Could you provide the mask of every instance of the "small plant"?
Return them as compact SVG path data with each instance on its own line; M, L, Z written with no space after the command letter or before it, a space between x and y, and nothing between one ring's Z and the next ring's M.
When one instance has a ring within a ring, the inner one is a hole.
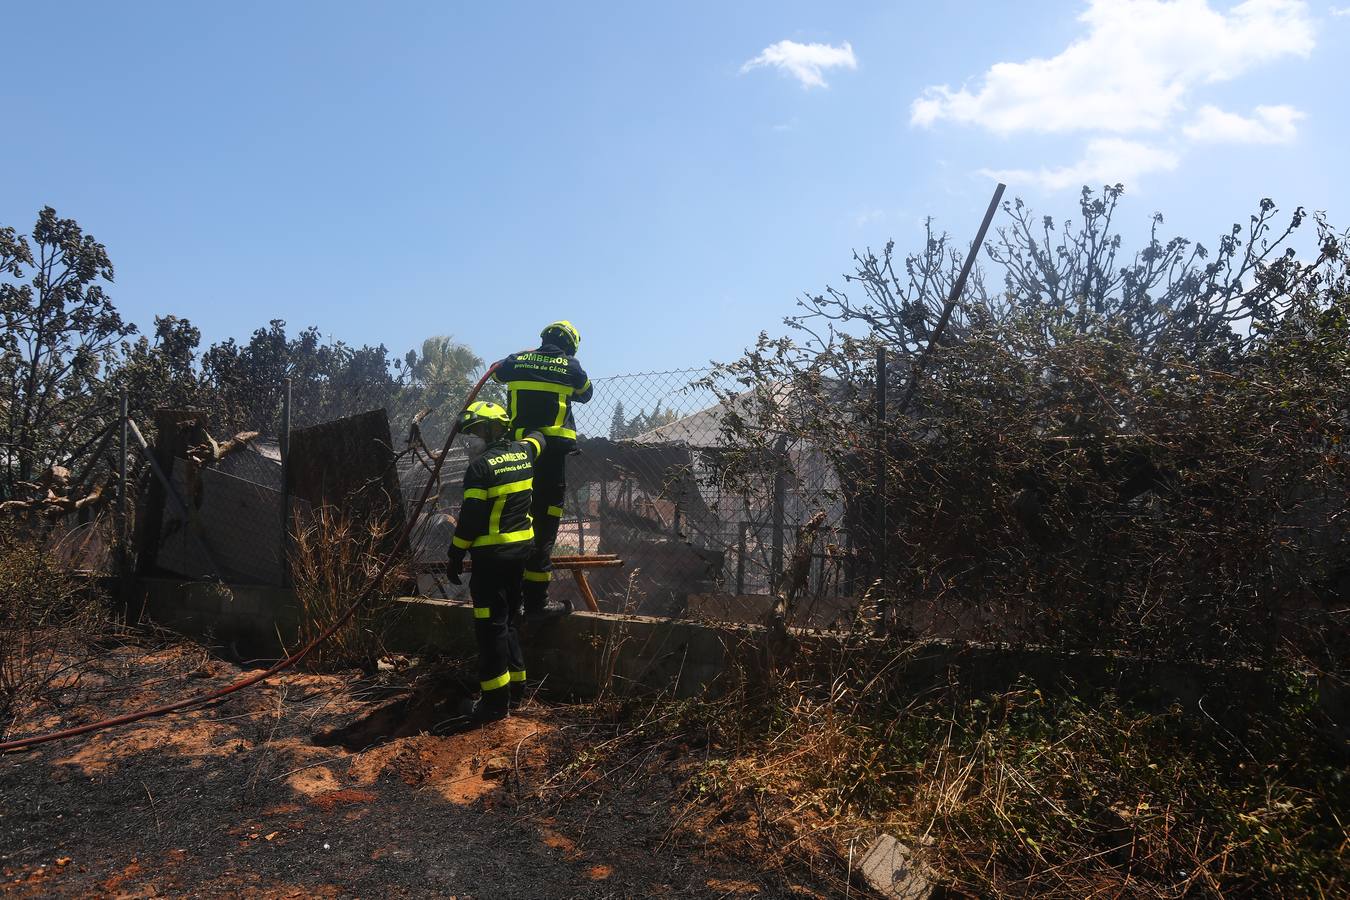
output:
M372 517L360 521L338 509L326 506L317 508L303 523L297 522L290 561L292 579L301 611L299 638L303 646L338 620L352 603L376 582L370 599L331 638L321 644L306 661L310 668L323 672L354 665L371 674L383 649L382 634L393 600L408 579L407 565L396 564L381 575L381 569L390 547L392 531L386 518Z

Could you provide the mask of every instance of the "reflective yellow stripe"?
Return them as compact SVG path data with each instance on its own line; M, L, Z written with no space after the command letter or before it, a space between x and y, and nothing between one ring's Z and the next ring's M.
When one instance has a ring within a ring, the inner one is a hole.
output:
M543 451L539 441L537 439L530 437L524 437L523 440L534 446L536 455Z
M492 487L487 489L482 499L495 498L503 495L521 492L532 488L532 478L527 478L522 480Z
M572 395L576 390L571 386L549 382L535 381L513 381L509 383L510 391L530 390L554 393L562 395Z
M505 672L496 678L480 682L481 689L484 691L490 691L504 687L509 684L511 677L509 672Z
M534 534L533 527L520 531L486 535L476 539L473 543L473 547L496 545L533 540Z
M559 506L549 506L547 509L547 514L552 517L561 518L564 514L564 509Z
M583 393L591 388L592 384L589 378L588 378L583 386L579 389L578 393Z
M552 572L538 572L526 570L523 577L525 581L536 582L551 582Z
M501 525L501 518L507 498L505 495L500 495L494 502L491 511L488 532L489 536L500 533Z
M491 616L491 612L490 608L480 607L474 607L473 611L475 619L489 619Z
M464 539L456 535L452 539L452 545L458 549L468 549L472 546L472 542Z
M575 430L556 426L544 426L538 429L540 432L549 437L558 437L572 439L576 439L577 433Z
M464 490L464 499L477 499L486 500L489 495L487 490L479 488L469 488Z
M500 533L501 525L501 518L509 495L530 490L532 485L532 479L528 478L520 481L494 487L488 489L488 495L495 498L490 515L487 537L495 536ZM475 541L476 546L481 542Z
M526 679L526 670L520 670L518 671L512 671L509 673L511 682L524 682Z

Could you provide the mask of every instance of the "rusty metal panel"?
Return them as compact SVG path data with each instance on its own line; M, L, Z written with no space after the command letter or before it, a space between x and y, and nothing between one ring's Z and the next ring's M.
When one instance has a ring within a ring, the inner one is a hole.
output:
M380 548L382 556L392 552L406 520L406 511L399 481L398 458L392 447L390 426L385 410L380 409L291 431L285 465L289 495L311 507L328 506L357 523L384 522L386 536ZM410 577L400 591L416 590L416 580Z
M357 517L375 515L388 518L395 531L403 526L404 512L387 413L381 409L291 431L289 453L286 463L286 481L292 496L301 498L314 506L332 506Z

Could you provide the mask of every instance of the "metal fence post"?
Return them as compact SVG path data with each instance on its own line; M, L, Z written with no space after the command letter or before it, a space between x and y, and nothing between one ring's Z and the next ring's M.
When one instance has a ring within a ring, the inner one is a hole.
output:
M578 552L582 555L586 555L585 518L585 510L580 500L580 495L575 485L570 488L571 501L577 523L578 545ZM589 506L589 489L588 487L587 504Z
M117 477L118 491L116 513L116 530L118 573L124 579L128 573L128 536L127 519L128 515L127 490L127 468L129 403L127 390L122 390L119 399L119 437L117 467Z
M736 578L737 592L738 596L745 594L745 579L748 523L742 520L739 524L739 533Z
M292 380L288 376L285 380L279 434L279 449L281 465L280 510L280 572L283 586L290 583L288 561L290 541L289 529L290 515L289 474L288 470L292 407Z
M770 578L771 591L776 591L780 585L784 555L784 538L783 534L786 496L786 477L784 457L787 445L787 436L783 435L776 443L773 508L772 519L771 569Z
M889 546L886 432L888 365L887 351L884 346L877 349L876 360L875 410L876 420L876 494L877 498L875 551L877 555L876 576L884 596L889 570Z
M855 555L856 547L853 530L849 529L845 534L845 547L843 569L846 595L857 596L857 561Z

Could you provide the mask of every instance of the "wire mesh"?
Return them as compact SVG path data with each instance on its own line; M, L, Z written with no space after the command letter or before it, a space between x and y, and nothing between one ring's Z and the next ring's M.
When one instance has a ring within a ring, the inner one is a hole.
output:
M718 471L729 441L724 425L738 399L707 384L708 369L686 369L597 379L594 400L578 410L579 452L569 467L570 510L559 536L560 552L618 554L627 567L595 573L590 578L602 607L660 616L707 615L719 618L759 618L766 612L801 524L818 511L826 512L826 539L813 559L808 580L813 601L832 608L845 593L835 547L847 545L836 475L816 450L797 441L783 448L785 464L766 466L757 484L728 491Z
M822 624L847 602L851 586L846 564L848 540L836 475L816 449L796 441L784 449L784 465L766 468L761 485L729 492L718 474L727 443L723 428L729 402L707 383L708 369L695 368L597 378L592 401L573 407L578 431L577 452L568 459L567 493L554 556L618 555L624 566L589 570L586 576L602 610L662 616L705 615L716 618L759 619L766 612L800 525L819 511L825 511L824 539L811 559L806 601ZM462 478L469 459L456 447L447 460L431 504L414 531L414 557L419 569L419 591L431 596L461 597L466 589L450 585L441 571L462 495ZM399 460L399 477L406 499L420 495L434 461L426 450L411 448ZM552 592L579 607L583 600L571 576L556 572Z
M762 473L732 490L721 476L722 461L731 444L724 427L739 398L708 383L709 369L692 368L597 378L592 401L574 406L578 432L577 453L568 459L568 489L554 556L618 555L623 567L589 570L587 578L602 609L662 616L705 615L716 618L761 619L776 592L802 524L823 511L825 522L804 582L807 604L821 607L821 625L856 594L838 478L820 450L799 439L785 439L776 460L766 460ZM184 576L256 583L285 583L285 543L280 506L287 493L280 439L264 435L206 465L191 464L182 453L195 439L184 432L173 439L177 452L166 472L171 494L144 465L130 484L131 535L139 532L152 496L159 505L152 554L155 568ZM449 584L443 566L462 498L462 479L470 459L458 445L446 458L430 502L413 528L411 555L420 594L436 597L463 597L466 589ZM416 439L406 422L390 422L390 452L406 511L411 509L433 471L437 450ZM581 607L581 595L568 572L559 572L552 590ZM112 530L72 519L56 530L101 535ZM337 451L327 465L343 468L343 456ZM173 427L191 430L187 420Z

